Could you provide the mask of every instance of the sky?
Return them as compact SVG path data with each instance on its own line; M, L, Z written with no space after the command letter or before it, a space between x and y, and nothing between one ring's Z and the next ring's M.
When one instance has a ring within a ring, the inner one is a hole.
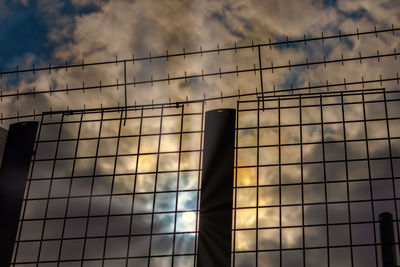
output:
M390 28L399 24L399 1L310 1L127 1L90 1L35 1L1 0L0 5L0 39L3 47L0 56L0 67L5 70L11 70L44 66L88 62L108 61L153 55L162 55L187 51L194 51L227 47L262 43L273 41L298 38L335 34L340 32L372 31L375 25L378 29ZM257 53L248 54L248 49L238 54L222 53L216 59L213 54L198 60L198 56L179 57L167 62L163 59L127 66L127 81L132 82L178 76L211 72L234 70L236 64L240 70L258 64ZM0 87L3 92L19 92L62 89L85 86L99 86L100 81L104 85L123 81L123 67L121 63L113 68L112 64L103 67L87 68L84 73L75 68L68 71L39 72L8 76L0 79ZM184 82L173 82L164 90L166 83L157 83L151 86L128 87L128 105L133 105L135 101L143 103L162 102L200 98L232 93L238 89L253 92L258 84L254 77L246 74L237 79L207 79L201 83L198 78ZM265 47L261 50L263 65L279 65L304 61L308 59L322 60L323 54L328 59L340 58L341 53L348 57L358 56L361 51L363 55L390 52L397 46L398 39L383 36L367 42L358 42L353 38L339 43L326 41L324 46L311 42L308 46L292 45L287 50L277 46L270 54ZM34 99L14 97L2 102L4 117L20 114L30 114L52 109L77 109L85 107L114 106L125 101L121 90L114 89L83 95L83 90L66 96L62 93L46 94ZM379 74L392 75L384 63L379 65L379 70L370 68L365 63L360 69L350 64L343 67L333 66L328 72L321 68L313 68L305 72L299 68L291 72L276 71L275 75L265 74L264 88L271 90L274 85L278 88L318 83L327 80L332 81L364 76L372 78Z
M304 0L196 1L174 0L169 1L79 0L64 1L54 0L0 0L0 66L4 71L44 66L53 66L85 62L85 63L161 55L194 51L272 42L338 34L370 31L400 26L400 2L396 0L338 0L326 1ZM5 75L0 80L1 94L51 90L52 93L2 98L0 104L2 117L38 114L44 111L122 106L125 101L123 85L99 89L99 85L122 83L124 79L123 63L73 68ZM261 62L263 66L280 66L290 64L364 56L384 55L400 49L398 31L381 34L313 42L261 48ZM165 82L149 83L127 87L128 105L182 101L229 95L260 92L260 78L258 73L250 71L237 74ZM366 80L395 77L398 73L399 61L393 57L358 60L321 65L263 72L264 90L269 91L312 85L319 85ZM259 64L257 49L248 49L172 58L148 60L127 64L127 82L149 81L162 78L240 69L251 69ZM355 159L366 158L365 140L345 148L341 142L345 138L362 139L364 128L357 124L349 125L345 134L341 128L341 111L333 108L324 110L325 119L333 123L324 127L326 141L340 141L330 145L330 160L343 159L344 149ZM73 182L60 178L55 183L34 181L31 198L53 195L53 187L59 186L61 201L57 205L65 208L64 181L77 191L77 196L87 196L87 186L83 182L75 188ZM239 204L247 208L240 211L237 228L245 229L255 225L255 190L251 189L238 190ZM239 151L238 166L243 167L238 175L239 183L245 186L254 186L254 169L248 167L258 160L254 149ZM135 166L131 157L121 165L121 173L136 171L147 173L156 167L156 155L144 155ZM242 230L237 237L237 250L242 251L254 248L254 232ZM301 242L301 234L298 228L284 230L283 242L287 248L296 248ZM264 222L263 227L276 226L279 216L276 209L260 209L259 221ZM276 230L260 232L260 247L275 248L277 243ZM91 157L96 149L96 141L81 142L76 148L78 157ZM283 127L281 141L289 145L299 141L299 131L293 127ZM282 160L288 163L298 163L300 155L298 148L289 146L282 149ZM275 164L278 158L277 147L261 149L261 164ZM302 210L287 208L282 217L286 226L293 226L301 217ZM256 144L255 129L239 132L239 146L252 146ZM384 142L370 143L370 153L376 157L387 156L389 146ZM303 153L306 160L321 160L321 146L309 144ZM322 141L321 130L310 126L304 129L304 137L309 143ZM277 187L261 189L262 205L273 205ZM285 204L298 201L300 188L293 186L284 188ZM276 129L261 132L262 145L276 145L277 135ZM286 183L299 183L298 171L286 167L281 170ZM155 186L155 181L144 174L136 180L146 194ZM236 107L236 100L208 101L205 110L221 107ZM195 219L194 214L189 212L179 221L181 230L192 230ZM260 178L263 185L269 184L276 175L276 168L263 168ZM329 180L343 179L343 165L330 164ZM157 139L147 138L139 153L156 153ZM125 194L132 185L132 177L121 177L114 185ZM384 87L388 90L399 90L399 85L395 82L365 84L366 89ZM37 238L35 229L44 229L44 222L27 226L25 240ZM304 176L315 182L321 175L318 165L304 170ZM62 222L69 225L72 237L81 237L78 229L88 221ZM318 245L326 230L314 227L310 232L312 243ZM158 225L160 233L170 232L173 218L167 216L156 219L167 223ZM321 200L319 185L308 185L310 202ZM87 136L97 136L100 125L88 123L81 133ZM385 137L386 126L376 122L370 137ZM287 111L281 124L298 123L299 113ZM333 201L343 198L344 183L331 187ZM304 123L319 123L314 110L305 108ZM250 112L238 127L253 127L256 120L255 114ZM160 140L162 151L176 150L176 140ZM45 160L54 153L55 142L37 152ZM188 194L181 197L183 209L193 209L193 195ZM238 258L238 266L244 266L254 260L254 255L243 253ZM352 165L352 173L357 177L365 177L366 165ZM346 111L347 117L360 120L360 108L355 106ZM45 165L35 170L36 178L49 177L49 167ZM106 160L98 162L98 169L107 174L114 165ZM101 210L108 196L96 196L93 210ZM368 109L368 116L382 118L382 106ZM84 162L76 168L77 172L92 173L94 167ZM37 251L27 245L21 259L30 260ZM96 178L101 192L108 192L110 181ZM304 211L310 220L319 221L318 211L311 208ZM197 164L196 156L182 160L183 169ZM352 188L354 196L363 195L365 184L359 183ZM318 266L326 257L322 253L314 258L307 266ZM124 213L126 201L122 198L115 202L117 212ZM385 164L374 166L378 177L387 175ZM55 92L59 89L83 87L92 85L96 89ZM169 211L169 195L164 195L159 208ZM345 266L340 258L349 259L347 252L338 251L337 266ZM285 258L290 267L298 263L298 255L294 254ZM187 122L186 130L199 129L200 120ZM176 165L176 159L172 156L164 161L166 170ZM76 128L67 128L64 138L76 138ZM65 162L58 172L68 177L71 167ZM349 235L338 229L338 238L331 239L338 244ZM166 124L166 132L180 127L179 122L173 121ZM104 143L104 155L114 150L116 143ZM131 150L119 153L130 153L139 147L133 139L126 144ZM343 214L346 206L332 206L332 214ZM197 135L188 141L188 145L199 146L201 137ZM274 125L274 112L263 122L263 126ZM138 131L138 124L128 124L125 131L133 133ZM113 224L125 230L126 216ZM264 259L265 266L274 266L276 257ZM85 207L87 198L78 198L74 205ZM27 212L41 217L39 208L30 207ZM149 207L149 200L144 197L136 203L143 203L144 210ZM117 129L115 124L108 125L101 130L113 132ZM72 146L65 145L65 155L74 154ZM149 125L149 132L157 132L158 122ZM73 248L62 253L74 259ZM399 106L392 106L390 111L398 115ZM370 263L370 258L366 257L360 260L360 264ZM392 152L397 155L400 148L393 145ZM96 254L96 244L91 244L93 251L84 252ZM137 244L145 246L147 240L137 240ZM118 248L107 253L118 256ZM381 183L379 193L389 185ZM13 120L6 120L2 126L6 127ZM360 89L361 85L354 85L347 88ZM137 220L146 225L146 217ZM100 243L114 242L99 238ZM184 259L181 266L191 266ZM54 260L50 253L43 258ZM47 240L41 246L52 246ZM55 213L54 222L59 218L55 207ZM103 230L91 229L97 234ZM189 236L187 242L192 242L193 236ZM161 248L166 241L160 240ZM57 134L55 129L49 135ZM104 222L98 222L100 229Z
M370 28L370 25L387 26L398 23L398 3L394 1L293 1L249 1L245 2L223 1L167 1L153 1L149 2L139 1L56 1L2 0L0 17L2 24L0 39L4 45L1 57L2 65L12 64L30 56L41 62L87 57L92 53L102 53L112 57L118 55L122 57L126 53L130 54L132 50L139 52L155 51L162 52L166 49L176 49L181 46L215 45L215 43L228 44L232 41L247 41L269 35L276 36L301 36L305 34L314 34L324 31L336 31L350 26ZM121 27L119 31L114 30L116 26ZM113 43L106 37L112 37ZM101 21L102 27L97 29ZM175 18L180 13L179 19Z

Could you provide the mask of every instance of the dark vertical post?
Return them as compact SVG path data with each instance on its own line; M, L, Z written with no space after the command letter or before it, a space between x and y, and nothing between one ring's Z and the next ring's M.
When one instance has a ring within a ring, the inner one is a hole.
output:
M206 112L205 121L203 168L201 194L198 247L197 267L231 267L232 222L233 190L235 123L235 109L219 109Z
M0 128L0 165L1 167L2 158L3 160L3 155L4 151L7 138L8 131L5 129L1 127Z
M380 229L381 245L382 261L383 267L390 267L397 266L397 262L396 258L395 247L394 233L393 224L393 219L392 214L388 212L384 212L379 215Z
M0 170L0 214L1 218L0 223L0 266L10 266L15 238L18 227L18 222L22 204L27 176L28 175L38 124L37 122L23 122L10 125L5 146L2 163Z

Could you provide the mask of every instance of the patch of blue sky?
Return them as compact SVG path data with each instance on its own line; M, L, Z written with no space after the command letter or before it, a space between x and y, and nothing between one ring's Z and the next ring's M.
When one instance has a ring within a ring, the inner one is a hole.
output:
M296 88L303 85L304 84L304 80L302 75L300 74L305 71L304 70L304 69L297 68L299 69L297 70L292 69L292 71L286 73L288 73L285 78L283 83L279 85L278 89L287 89Z
M0 65L3 69L16 69L15 63L21 61L29 54L34 56L33 64L52 61L52 56L54 49L58 44L48 39L48 35L57 17L50 19L42 14L37 1L29 1L27 5L23 5L19 3L8 3L6 6L6 15L0 22L0 42L1 46L0 59ZM97 11L98 7L91 5L80 7L73 6L69 1L64 1L59 10L59 16L71 16L82 15Z
M348 13L348 16L353 19L357 20L368 17L368 18L372 20L371 16L370 18L368 11L367 13L367 10L363 9L359 9L350 13Z
M337 0L323 0L323 4L326 6L336 6L337 4Z
M241 41L245 40L245 33L241 32L230 25L229 21L227 21L226 17L222 14L219 12L213 12L210 17L213 19L217 20L220 23L228 30L231 35L236 37L237 39ZM246 29L251 30L252 25L249 23L242 20L242 23L244 23ZM228 11L231 10L230 6L228 5L225 6L227 12Z
M1 51L0 56L0 64L3 68L15 68L14 63L16 59L22 57L28 53L32 53L41 58L50 58L52 49L51 45L47 40L46 33L47 35L48 27L44 20L31 6L25 7L21 5L13 5L9 4L6 17L1 21L0 34Z

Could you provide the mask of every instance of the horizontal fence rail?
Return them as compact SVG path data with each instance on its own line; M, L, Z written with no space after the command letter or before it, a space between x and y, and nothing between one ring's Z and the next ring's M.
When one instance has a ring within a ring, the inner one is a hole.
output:
M285 41L270 42L266 43L253 44L249 45L220 48L218 44L216 49L201 50L201 46L199 51L185 51L185 49L180 53L168 54L168 49L165 55L158 55L152 56L150 51L149 56L141 57L135 57L134 53L131 58L121 59L115 58L115 60L106 61L89 63L84 63L83 59L81 63L73 64L68 64L67 60L64 65L52 66L51 62L47 67L38 67L32 66L32 68L24 69L19 69L18 67L14 70L4 71L1 68L0 77L4 75L15 74L30 72L34 73L40 71L46 71L50 72L53 70L65 69L66 70L74 68L81 68L82 70L86 67L101 65L132 63L136 61L150 61L158 59L166 59L176 57L184 57L194 55L201 55L211 53L219 53L227 51L236 51L246 49L256 49L259 47L269 47L285 45L285 46L289 47L290 44L302 44L303 42L306 47L307 42L319 41L323 42L326 40L337 39L341 42L343 38L355 37L359 38L361 36L375 35L377 38L379 33L392 33L393 35L398 32L400 28L392 26L392 28L377 30L376 26L373 31L366 31L360 32L357 28L357 32L349 33L343 33L339 30L339 34L324 36L323 31L320 37L314 37L306 38L306 36L302 39L291 40L287 37Z

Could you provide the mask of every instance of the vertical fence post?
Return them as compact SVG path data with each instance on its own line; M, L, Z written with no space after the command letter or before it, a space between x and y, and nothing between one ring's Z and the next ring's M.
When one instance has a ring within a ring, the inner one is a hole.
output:
M381 245L382 263L383 267L390 267L397 266L397 262L395 250L394 230L393 225L393 218L392 214L388 212L384 212L379 215Z
M25 188L26 181L29 170L38 124L37 122L22 122L10 125L5 146L0 172L0 213L1 217L0 230L0 266L10 266L16 233L18 228L18 224Z
M203 162L200 210L199 231L198 246L197 267L231 267L232 221L233 193L234 155L235 125L235 109L219 109L206 112L205 121L204 147Z

